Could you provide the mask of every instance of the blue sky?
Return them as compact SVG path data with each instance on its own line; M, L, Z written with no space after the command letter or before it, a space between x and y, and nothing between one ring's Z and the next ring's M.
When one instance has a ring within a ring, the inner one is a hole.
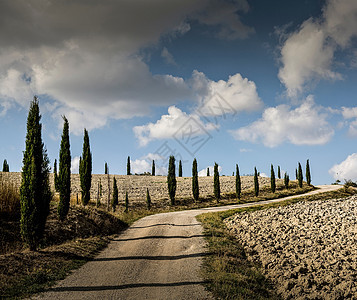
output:
M140 173L151 170L151 161L155 158L158 174L165 174L168 155L172 154L183 161L184 176L190 176L193 157L197 157L199 170L203 170L217 162L221 167L221 174L232 175L238 162L242 174L252 174L255 166L261 173L270 174L270 163L289 173L292 179L298 162L304 164L310 159L313 183L319 184L348 179L357 180L357 86L357 4L356 0L264 1L253 0L143 1L73 1L69 2L47 1L7 1L0 2L0 160L7 159L11 171L21 171L26 129L26 120L29 104L34 95L39 95L43 125L43 138L52 164L58 155L62 125L61 115L65 114L70 122L73 172L77 171L79 157L82 151L83 127L89 130L93 161L93 173L104 173L104 163L108 162L111 174L125 174L127 156L131 157L132 172Z

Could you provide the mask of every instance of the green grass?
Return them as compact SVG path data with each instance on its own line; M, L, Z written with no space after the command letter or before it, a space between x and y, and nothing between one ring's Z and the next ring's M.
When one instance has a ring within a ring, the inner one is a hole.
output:
M350 189L342 188L336 191L329 192L287 200L270 204L244 208L235 209L216 213L205 213L196 217L202 223L208 244L208 252L211 254L204 258L204 264L202 270L204 280L207 282L207 287L217 299L280 299L274 292L274 288L271 282L268 281L260 270L260 266L247 260L247 257L241 244L227 231L223 221L227 218L246 211L251 212L274 207L290 205L297 202L304 201L310 201L334 199L347 197L357 193L355 189Z

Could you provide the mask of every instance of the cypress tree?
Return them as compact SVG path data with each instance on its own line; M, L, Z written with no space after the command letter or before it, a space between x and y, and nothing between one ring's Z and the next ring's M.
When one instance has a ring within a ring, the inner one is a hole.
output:
M215 163L214 168L214 195L218 203L221 197L220 196L220 187L219 176L218 165L219 164Z
M106 161L105 164L105 168L104 173L107 174L108 174L108 165Z
M52 197L49 182L49 161L45 147L41 135L42 126L40 122L41 118L39 110L39 103L36 95L30 105L27 121L27 132L25 146L25 150L23 154L22 180L20 190L21 215L20 224L20 230L23 241L29 246L30 250L36 250L43 234L47 217L49 213L49 209L50 201Z
M276 185L275 174L273 165L271 163L271 189L273 193L275 193L276 187Z
M207 176L210 176L209 166L208 168L207 166Z
M155 162L153 159L152 164L152 176L155 176Z
M303 182L303 175L302 168L300 162L298 164L298 183L300 188L302 188Z
M281 179L281 173L280 166L278 166L278 174L277 174L279 179Z
M296 180L298 180L298 171L296 167L295 172Z
M284 184L286 189L290 188L289 187L289 176L286 172L284 175Z
M240 177L238 164L236 164L236 198L239 199L241 198L241 179Z
M54 183L55 191L58 192L59 192L59 181L57 171L57 160L55 159L54 163L54 167L53 171L54 175Z
M91 178L92 170L92 153L90 152L90 148L88 132L85 128L84 130L84 135L83 150L82 157L81 157L79 170L80 176L80 182L82 197L82 201L83 205L87 205L90 199Z
M179 172L178 177L182 177L182 163L180 159L179 164Z
M151 208L151 199L148 188L147 189L146 193L146 197L147 209L150 210Z
M60 196L60 200L58 206L58 213L60 220L64 220L69 210L70 203L71 183L71 156L70 152L69 129L69 125L68 121L64 115L63 117L64 123L61 143L60 147L59 160L59 172L58 183Z
M129 204L128 193L126 190L125 199L125 208L124 212L128 212L129 210Z
M3 168L2 172L9 172L9 166L6 159L5 158L3 164Z
M256 167L254 169L254 186L255 196L258 197L259 193L259 188L258 173Z
M130 156L128 156L127 161L127 175L131 175L130 159Z
M197 166L197 162L196 157L193 161L192 170L192 188L193 198L197 201L199 198L199 192L198 175Z
M171 201L171 205L174 205L175 203L176 184L175 165L175 158L174 156L170 156L169 161L168 173L167 177L168 187L169 196Z
M117 210L116 209L117 204L118 206L118 191L117 182L115 177L114 175L113 184L113 192L111 204L113 211Z
M308 185L311 185L311 176L309 162L309 158L306 163L306 181Z

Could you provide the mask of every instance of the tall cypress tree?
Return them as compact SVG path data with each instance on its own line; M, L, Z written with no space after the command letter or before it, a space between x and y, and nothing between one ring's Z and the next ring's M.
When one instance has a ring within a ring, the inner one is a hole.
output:
M117 204L118 206L118 191L117 182L115 177L114 175L113 184L113 192L111 204L113 211L117 210L116 209Z
M286 172L284 175L284 184L286 189L290 188L289 187L289 176Z
M79 170L80 176L80 181L82 197L82 201L83 205L87 205L90 199L91 178L92 172L92 154L90 151L90 146L88 132L85 128L84 130L84 137L83 148L82 157L81 157Z
M153 159L152 164L152 176L155 176L155 162Z
M6 159L5 158L3 164L3 168L2 172L9 172L9 166Z
M69 129L69 125L68 121L64 115L63 117L64 123L61 143L60 147L59 160L59 173L58 182L59 186L60 200L58 206L58 213L60 220L64 220L69 210L70 203L71 183L71 156L70 152Z
M311 176L309 162L309 158L306 163L306 181L308 185L311 185Z
M179 161L179 172L178 177L182 177L182 163L180 159Z
M131 175L130 159L130 156L128 156L127 161L127 175Z
M128 212L129 210L129 204L128 193L126 190L125 199L125 208L124 212Z
M38 98L35 96L30 105L27 121L27 132L25 146L25 150L23 154L22 180L20 190L21 215L20 224L20 230L23 241L29 246L30 250L36 250L43 234L47 217L49 213L49 209L50 201L52 197L49 182L49 161L45 147L42 141L41 131L42 129Z
M175 165L175 158L174 156L170 156L169 161L168 173L167 177L168 187L169 196L171 201L171 205L174 205L175 203L176 184Z
M281 173L280 166L278 166L278 174L277 174L279 179L281 179Z
M146 193L146 197L147 209L150 210L151 208L151 199L148 188L147 189Z
M54 183L55 191L58 192L59 192L59 182L57 170L57 160L55 159L54 163L54 167L53 171L54 175Z
M104 174L108 174L108 165L106 161L105 163L105 167Z
M209 166L208 168L207 166L207 176L210 176Z
M236 164L236 195L237 199L240 199L241 197L241 179L240 177L238 164Z
M275 174L273 165L271 163L271 189L273 193L275 193L276 187L276 185Z
M197 166L197 162L196 157L193 161L192 170L192 188L193 198L197 201L199 198L199 190L198 175Z
M302 188L303 184L303 175L302 168L300 162L298 164L298 183L300 188Z
M254 186L255 196L258 197L259 193L259 188L258 173L256 167L254 169Z
M296 180L298 180L298 169L296 167L295 172Z
M215 163L214 168L214 195L218 203L221 197L220 196L220 185L219 176L218 165L219 164Z

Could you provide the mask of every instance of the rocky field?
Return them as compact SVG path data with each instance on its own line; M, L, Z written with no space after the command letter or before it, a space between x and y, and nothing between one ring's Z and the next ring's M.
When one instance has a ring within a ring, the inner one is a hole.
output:
M146 198L146 189L148 188L153 202L160 200L168 199L167 182L167 177L163 176L115 175L110 175L110 190L112 193L113 187L113 178L115 177L117 181L119 192L119 199L124 200L126 190L129 196L129 201L144 201ZM107 201L108 189L108 176L99 174L92 174L91 200L97 199L98 187L100 183L102 186L101 202ZM177 177L177 185L176 196L178 199L183 198L192 198L192 184L191 177ZM213 194L213 176L207 177L199 177L199 183L200 197L205 197ZM235 176L220 176L220 186L222 194L235 192ZM71 174L71 181L72 201L76 201L77 194L80 202L80 180L78 174ZM0 176L5 180L19 187L21 183L21 173L15 172L6 173L0 172ZM254 187L253 176L242 176L242 190ZM270 184L270 178L259 177L259 182L261 186ZM54 191L53 174L50 174L50 183Z
M279 294L285 299L357 299L357 195L343 199L309 202L302 202L289 206L269 209L248 213L238 214L226 220L227 227L243 245L248 255L248 259L258 261L262 266L263 272L275 285Z

